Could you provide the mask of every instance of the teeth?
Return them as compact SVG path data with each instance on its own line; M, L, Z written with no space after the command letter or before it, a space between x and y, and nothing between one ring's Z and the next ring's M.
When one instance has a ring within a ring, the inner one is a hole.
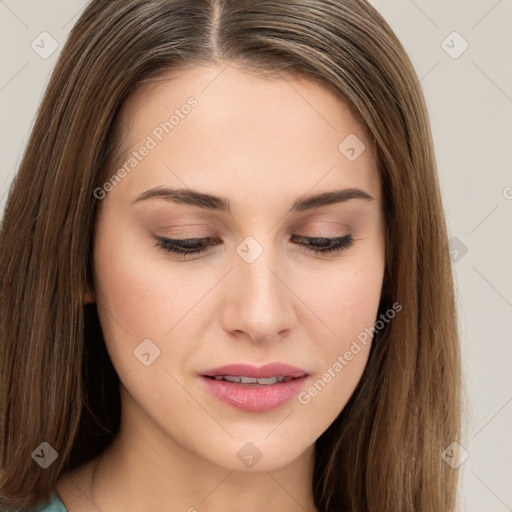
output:
M263 385L271 385L282 382L287 382L293 379L291 377L277 376L272 377L268 378L255 378L243 376L236 376L224 375L226 376L219 375L214 376L215 380L225 380L229 382L233 382L245 384L252 384L257 383Z
M260 384L269 385L274 384L278 382L277 377L273 377L269 378L264 378L254 379ZM242 382L244 382L243 380L242 378Z
M224 380L226 380L230 382L241 382L241 377L235 376L224 376Z
M257 383L258 383L259 379L255 378L246 377L242 376L241 378L240 376L240 382L244 384Z

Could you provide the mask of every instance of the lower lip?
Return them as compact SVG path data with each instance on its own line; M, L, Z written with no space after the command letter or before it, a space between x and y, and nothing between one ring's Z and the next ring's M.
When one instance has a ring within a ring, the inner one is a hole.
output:
M202 376L200 378L210 392L223 402L233 407L250 412L263 412L272 410L286 403L299 393L304 384L307 379L307 375L302 377L293 379L291 381L278 383L269 385L235 383L222 380L218 380Z

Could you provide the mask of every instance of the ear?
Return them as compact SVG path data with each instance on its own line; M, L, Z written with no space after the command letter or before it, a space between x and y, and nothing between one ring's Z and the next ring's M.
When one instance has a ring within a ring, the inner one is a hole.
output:
M95 301L95 300L92 293L88 290L87 291L84 297L84 305L90 303L94 303Z

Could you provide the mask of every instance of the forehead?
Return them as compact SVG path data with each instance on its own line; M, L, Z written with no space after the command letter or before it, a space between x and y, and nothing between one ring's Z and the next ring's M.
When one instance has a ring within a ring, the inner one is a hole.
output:
M125 126L149 130L150 125L143 126L154 114L164 115L183 105L193 95L198 101L201 109L194 109L204 113L203 117L219 117L223 115L225 119L253 120L257 119L263 122L271 117L274 122L278 116L288 120L288 124L296 121L294 132L298 133L301 124L312 122L314 126L321 121L333 131L351 129L364 133L364 138L369 135L355 110L344 99L341 94L334 93L331 87L307 77L291 73L271 73L262 71L241 69L234 64L230 64L223 67L209 65L175 69L161 74L152 80L139 86L124 105L121 117Z
M375 197L379 195L377 173L372 144L364 125L357 120L351 108L337 95L320 83L296 75L284 74L278 77L246 72L230 64L226 67L204 66L178 70L163 76L158 81L144 84L131 96L123 109L121 120L124 128L122 137L128 149L123 156L125 160L150 138L155 146L126 181L125 188L130 195L140 192L141 188L167 184L204 188L223 196L226 185L254 190L271 186L276 189L297 187L297 195L301 195L318 182L321 187L346 186L365 188ZM196 103L191 109L191 97Z

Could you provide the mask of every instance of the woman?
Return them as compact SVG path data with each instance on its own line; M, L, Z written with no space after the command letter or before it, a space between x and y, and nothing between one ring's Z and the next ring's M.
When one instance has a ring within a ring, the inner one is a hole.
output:
M54 72L7 203L1 233L1 505L10 510L154 510L403 511L452 511L456 505L457 473L440 455L459 435L459 350L451 270L428 116L418 79L402 46L381 16L365 0L235 1L92 0L73 29Z

